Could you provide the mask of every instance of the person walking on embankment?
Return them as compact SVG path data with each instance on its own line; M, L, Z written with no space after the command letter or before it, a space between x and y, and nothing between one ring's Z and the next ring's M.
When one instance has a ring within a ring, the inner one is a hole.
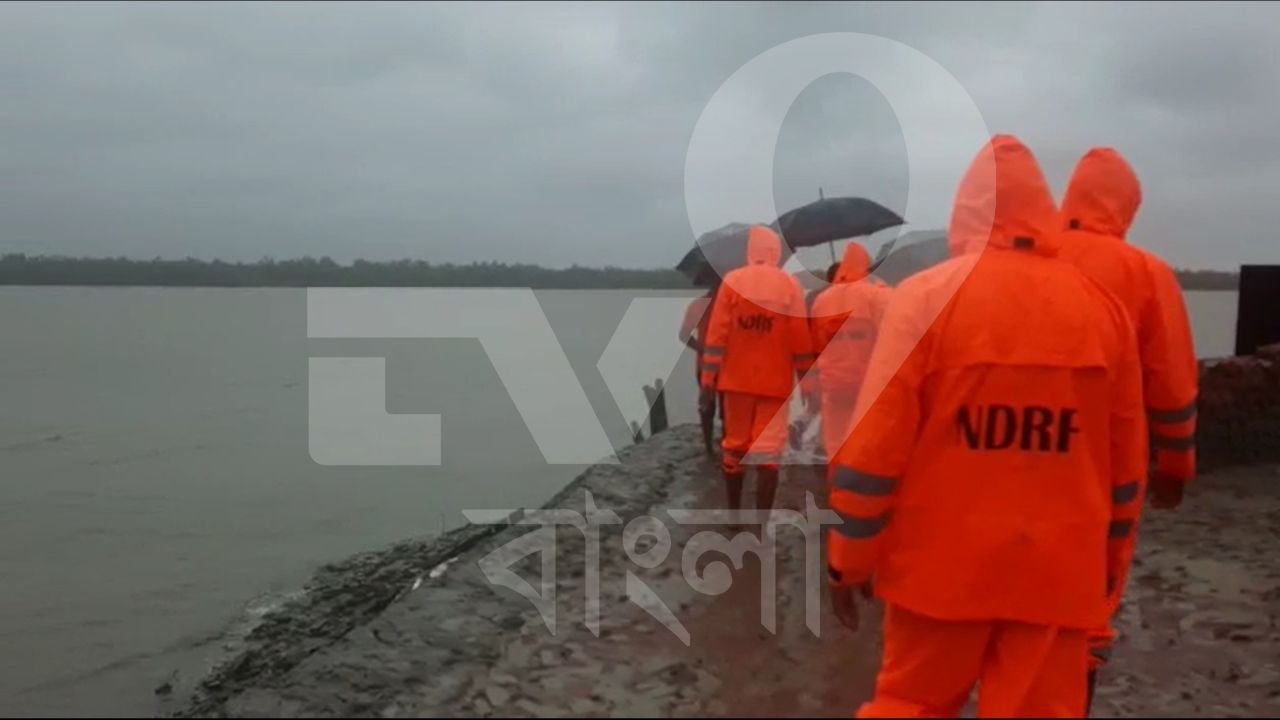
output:
M757 466L757 509L766 510L773 508L782 453L787 440L788 400L799 379L805 392L805 404L812 408L816 402L815 379L807 375L815 359L802 290L797 280L779 267L782 249L777 233L758 224L749 229L746 265L725 274L712 310L701 365L702 404L711 403L717 392L722 394L724 421L721 462L729 510L735 514L740 509L745 466Z
M1127 560L1124 549L1137 514L1136 491L1147 463L1137 339L1122 306L1111 294L1055 255L1059 230L1052 196L1032 152L1015 138L998 134L979 153L957 189L948 235L953 258L902 282L893 293L866 373L850 437L831 462L831 504L842 521L828 533L831 597L838 619L854 628L858 622L856 594L869 583L885 604L882 663L873 699L858 711L863 717L956 716L978 686L977 712L982 717L1073 717L1085 711L1087 633L1109 617L1108 597Z
M1075 167L1062 203L1061 216L1064 227L1059 255L1114 294L1124 305L1135 328L1143 374L1144 399L1155 458L1154 472L1137 489L1140 507L1142 495L1149 495L1155 508L1175 508L1181 503L1185 486L1195 475L1195 438L1198 383L1198 366L1183 296L1175 275L1165 261L1125 241L1141 202L1141 187L1136 174L1120 153L1111 148L1090 148ZM1087 682L1090 704L1099 670L1108 662L1116 635L1110 621L1090 631ZM1117 610L1128 576L1118 578L1110 602L1112 616ZM1132 556L1137 533L1129 533L1126 554Z

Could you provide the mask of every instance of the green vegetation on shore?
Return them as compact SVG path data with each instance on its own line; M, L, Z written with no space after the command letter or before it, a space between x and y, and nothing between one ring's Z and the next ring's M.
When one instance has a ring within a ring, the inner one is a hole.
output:
M1180 269L1176 271L1180 284L1184 289L1193 290L1237 290L1239 286L1239 273L1209 270L1188 270Z
M690 287L687 277L671 269L583 268L549 269L534 265L490 262L463 265L430 263L419 259L376 262L357 260L346 266L326 257L282 260L266 259L248 263L219 261L110 258L78 258L11 254L0 257L0 285L174 286L249 287L366 286L410 287L511 287L609 289L615 288L674 289Z
M691 287L687 277L671 269L584 268L549 269L534 265L491 262L466 264L433 264L419 259L376 262L357 260L346 266L326 257L285 260L265 259L250 263L221 261L108 258L83 258L8 254L0 257L0 285L277 287L341 286L440 287L517 287L583 289L677 289ZM1235 290L1238 284L1238 273L1196 270L1177 272L1184 288L1206 290Z

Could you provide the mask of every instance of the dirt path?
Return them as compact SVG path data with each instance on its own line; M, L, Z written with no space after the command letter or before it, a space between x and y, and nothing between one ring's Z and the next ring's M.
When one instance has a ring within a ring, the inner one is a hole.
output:
M312 643L301 657L280 652L308 639L283 637L256 652L258 658L290 657L260 682L240 677L200 713L239 716L612 716L849 716L870 693L879 656L877 610L868 609L862 630L852 634L834 621L819 583L822 608L817 635L806 626L805 546L800 532L784 527L777 536L776 582L766 582L768 566L750 556L729 576L713 564L728 557L708 547L724 534L722 526L675 523L667 510L709 508L721 505L717 468L703 455L696 428L682 426L625 452L619 465L597 466L552 502L554 508L584 510L588 492L598 508L616 513L616 522L600 526L599 627L589 629L584 535L573 525L555 528L554 634L529 599L489 581L481 562L498 548L535 532L536 526L512 526L452 560L445 569L409 584L379 615L322 643ZM1122 639L1098 692L1097 715L1197 715L1268 716L1280 713L1280 635L1276 628L1280 588L1280 474L1273 467L1207 475L1178 513L1149 514L1127 604L1119 620ZM821 479L804 467L785 473L778 506L802 511L809 491L821 498ZM776 633L765 628L760 614L762 586L777 588ZM511 567L537 590L542 570L537 552ZM692 586L683 565L699 547ZM321 632L329 625L318 615L308 626ZM667 626L658 620L663 607L670 611Z
M862 628L856 635L837 623L828 606L824 583L818 584L822 612L817 636L805 625L805 551L795 532L780 531L777 578L779 619L776 636L761 627L759 589L762 583L759 564L751 563L738 572L731 591L710 601L690 622L694 637L700 639L691 649L724 681L717 698L727 717L774 717L785 716L848 717L871 694L880 651L877 632L880 616L877 608L870 608ZM823 504L823 480L805 467L786 469L776 504L781 509L804 511L807 492ZM721 505L719 488L713 477L705 502Z
M766 629L761 616L762 563L748 554L723 593L709 596L691 588L684 578L682 548L695 544L700 533L723 534L720 525L685 526L663 519L671 535L671 551L662 564L649 570L603 549L605 571L601 577L605 588L600 637L592 636L578 621L585 606L570 593L561 607L569 626L553 639L543 627L522 627L520 640L507 645L492 671L475 688L471 704L449 706L449 713L537 716L567 715L776 717L780 715L848 716L870 693L878 656L875 627L879 617L873 610L865 630L855 635L837 624L824 603L817 637L805 626L805 551L798 532L778 535L776 575L776 633ZM720 508L722 491L714 464L699 459L693 471L673 484L666 507L703 509ZM627 570L668 607L688 634L687 646L660 622L628 598L624 575ZM785 478L779 494L779 507L802 511L806 506L806 493L822 486L807 469L800 469ZM712 551L697 567L707 577L706 563L726 560ZM664 518L663 509L651 508L655 517Z
M1226 469L1198 479L1183 507L1173 512L1147 512L1140 532L1139 549L1120 619L1121 638L1111 664L1103 673L1094 715L1102 717L1137 715L1166 717L1193 716L1263 717L1280 715L1280 499L1280 467L1261 467Z

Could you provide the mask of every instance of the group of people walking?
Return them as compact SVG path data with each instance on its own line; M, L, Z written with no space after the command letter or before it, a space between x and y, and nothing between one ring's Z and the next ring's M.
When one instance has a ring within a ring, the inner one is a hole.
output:
M849 242L832 284L807 305L798 280L780 268L781 238L766 226L750 228L747 265L729 272L685 321L698 356L702 407L723 413L722 469L730 510L740 509L745 469L756 468L758 509L772 508L787 438L789 398L798 385L805 407L820 414L831 505L842 521L829 531L826 549L832 601L838 619L856 628L860 595L874 594L885 602L883 658L874 698L858 711L861 716L955 716L977 686L980 716L1080 716L1087 713L1098 669L1106 662L1115 635L1110 625L1124 590L1144 497L1155 507L1176 508L1195 469L1195 425L1198 370L1181 290L1168 264L1124 240L1142 199L1137 176L1118 151L1093 148L1078 163L1059 208L1031 151L1013 136L996 135L978 154L958 186L947 235L951 258L890 287L868 274L868 255L857 242Z

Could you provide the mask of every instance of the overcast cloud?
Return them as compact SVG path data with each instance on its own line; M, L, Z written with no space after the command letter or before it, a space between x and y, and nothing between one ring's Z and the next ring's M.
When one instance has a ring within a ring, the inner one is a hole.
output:
M1075 5L735 4L98 4L0 4L0 215L0 252L256 259L261 256L414 257L438 262L484 260L647 267L673 264L692 241L684 204L684 152L700 112L720 84L744 63L779 43L822 31L863 31L897 39L937 59L971 92L991 131L1017 133L1036 152L1055 191L1061 192L1075 159L1090 145L1111 144L1127 155L1143 179L1145 202L1131 237L1180 266L1231 268L1243 262L1280 262L1274 229L1280 219L1280 56L1280 7L1268 4ZM828 194L863 194L901 210L907 189L905 146L893 112L876 89L857 77L833 75L818 80L798 98L777 140L776 203L782 209ZM917 229L943 223L950 209L941 201L932 216L911 219Z

